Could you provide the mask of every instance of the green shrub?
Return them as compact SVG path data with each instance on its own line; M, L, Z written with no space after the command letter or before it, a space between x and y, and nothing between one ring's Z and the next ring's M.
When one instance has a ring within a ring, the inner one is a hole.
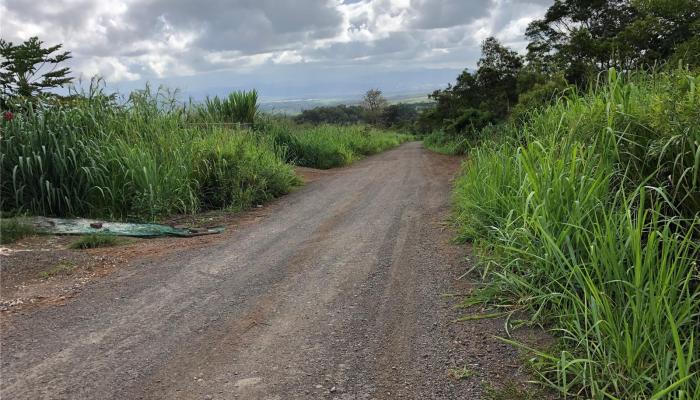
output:
M60 275L70 275L75 271L76 265L70 261L64 261L47 270L43 271L38 274L41 279L48 279Z
M551 80L541 83L537 83L526 91L519 94L518 98L518 102L513 109L511 113L510 119L517 122L522 122L526 121L532 113L555 103L559 97L565 94L567 90L576 90L569 86L563 77L556 77Z
M453 119L446 121L445 130L450 133L468 138L478 134L481 130L497 121L496 116L490 112L468 107L461 110L458 116Z
M199 145L201 149L195 157L198 164L195 172L199 186L198 190L203 208L224 208L243 209L272 199L288 192L290 188L298 183L297 179L292 168L283 161L268 140L254 137L250 132L236 134L220 131L202 140Z

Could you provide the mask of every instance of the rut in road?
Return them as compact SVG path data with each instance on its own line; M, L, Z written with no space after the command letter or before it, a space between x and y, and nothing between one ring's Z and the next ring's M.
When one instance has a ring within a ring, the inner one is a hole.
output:
M470 332L470 338L455 341L453 301L439 295L454 290L453 281L464 270L462 249L448 243L452 233L443 224L449 213L450 181L460 163L457 159L430 153L419 143L410 143L336 171L274 203L268 216L235 232L230 240L204 248L183 250L154 261L132 265L84 289L83 294L64 306L39 309L14 318L2 333L2 399L66 398L71 399L331 398L348 399L400 398L479 398L482 388L479 384L449 379L446 371L470 360L477 366L484 357L494 363L516 356L511 350L494 351L486 330Z

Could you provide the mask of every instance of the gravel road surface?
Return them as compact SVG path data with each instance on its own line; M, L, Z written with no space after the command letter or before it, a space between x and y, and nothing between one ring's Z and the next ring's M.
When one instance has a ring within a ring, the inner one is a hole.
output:
M498 373L508 374L516 354L490 337L499 328L496 321L478 322L467 329L450 321L460 314L454 308L455 300L441 295L461 290L455 278L465 271L465 247L449 244L453 234L447 224L451 183L460 159L434 154L415 141L330 173L272 204L266 217L235 232L230 240L199 248L171 252L154 260L134 263L85 288L79 296L62 306L44 307L11 318L2 329L2 399L377 399L412 398L428 399L481 398L483 379ZM448 369L468 366L477 376L460 380L448 377Z

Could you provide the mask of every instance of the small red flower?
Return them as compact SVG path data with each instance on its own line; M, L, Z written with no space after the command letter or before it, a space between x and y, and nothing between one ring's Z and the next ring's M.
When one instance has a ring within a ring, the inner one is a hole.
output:
M14 117L13 113L9 111L5 111L3 115L3 119L6 121L12 121Z

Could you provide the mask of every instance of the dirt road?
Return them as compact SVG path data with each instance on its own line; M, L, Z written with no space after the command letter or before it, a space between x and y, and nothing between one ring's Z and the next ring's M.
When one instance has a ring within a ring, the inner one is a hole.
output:
M196 249L170 253L154 261L133 264L85 288L80 296L59 307L44 307L11 318L2 331L2 399L230 399L338 398L343 399L444 398L481 398L483 379L511 375L514 352L491 338L499 323L490 320L467 328L453 324L455 300L440 295L462 289L454 279L464 271L463 248L449 244L452 234L443 222L449 213L450 180L459 165L458 159L432 154L419 143L408 143L394 150L364 160L323 177L273 204L267 217L234 233L231 240ZM448 369L468 366L473 373L461 380L448 377Z

